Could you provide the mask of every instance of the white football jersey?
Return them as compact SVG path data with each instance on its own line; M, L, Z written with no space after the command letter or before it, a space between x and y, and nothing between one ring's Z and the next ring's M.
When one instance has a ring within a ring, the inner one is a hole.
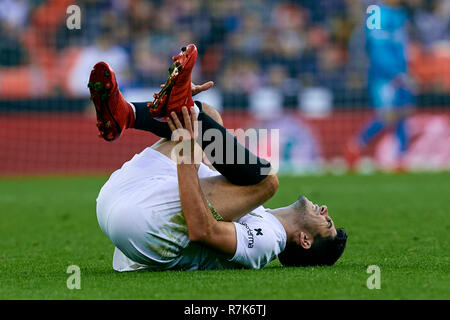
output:
M113 268L118 271L129 271L143 269L157 270L178 269L185 270L239 268L262 268L275 258L284 249L286 242L286 232L277 218L260 206L234 223L237 237L237 249L233 257L227 257L215 250L198 243L190 242L179 198L176 164L168 158L151 148L147 148L142 152L135 156L114 173L102 188L97 199L97 219L102 230L116 246L113 258ZM200 178L218 175L218 173L201 164L199 171Z
M262 268L275 259L280 252L284 250L286 242L286 231L277 218L260 206L234 223L236 229L237 243L237 248L234 256L230 259L203 245L194 243L190 243L187 248L182 254L182 258L175 267L183 269L216 269L239 268L251 268L258 269Z

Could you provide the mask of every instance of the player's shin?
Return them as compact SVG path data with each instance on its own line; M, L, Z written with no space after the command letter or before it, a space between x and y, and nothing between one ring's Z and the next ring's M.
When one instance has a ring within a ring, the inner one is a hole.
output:
M215 141L204 140L204 134L209 130L214 130L221 138L222 144L215 143L216 151L221 154L221 160L216 157L212 157L207 151L206 155L213 166L219 172L232 183L238 185L254 185L264 180L271 170L271 164L267 161L255 155L237 141L236 137L231 134L221 125L213 119L206 113L202 111L202 106L200 102L195 102L200 111L198 117L200 124L201 132L199 133L200 145L204 151ZM172 133L167 123L152 118L148 112L147 103L133 103L136 113L134 128L151 132L161 137L170 139Z
M167 123L159 121L151 117L150 113L148 111L147 102L133 102L132 104L134 105L136 113L136 117L134 127L136 129L148 131L160 137L170 139L172 133Z
M237 141L236 137L229 133L223 126L218 123L202 110L197 118L200 123L201 132L199 132L200 144L206 155L213 166L218 171L232 183L238 185L251 185L256 184L265 179L270 172L271 168L271 163L255 155ZM205 133L209 130L213 130L220 138L218 143L214 140L209 140L205 139ZM220 153L220 157L212 156L211 152L206 152L208 148L214 142L214 153Z

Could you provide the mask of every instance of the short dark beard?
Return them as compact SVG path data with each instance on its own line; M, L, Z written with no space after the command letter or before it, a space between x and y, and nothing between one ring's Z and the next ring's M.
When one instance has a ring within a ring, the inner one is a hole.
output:
M295 202L295 206L298 211L304 214L306 211L306 205L307 205L305 196L299 196L298 200Z
M310 230L310 226L306 223L306 219L305 218L307 211L307 200L305 196L299 196L298 200L295 203L295 208L298 214L298 224L303 228L301 229Z

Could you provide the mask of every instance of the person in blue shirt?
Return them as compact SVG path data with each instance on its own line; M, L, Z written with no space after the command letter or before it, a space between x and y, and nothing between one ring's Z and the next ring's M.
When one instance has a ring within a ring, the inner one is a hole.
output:
M401 7L401 0L385 0L379 4L380 21L379 28L366 25L366 49L369 61L368 80L368 89L371 106L376 110L373 118L362 130L355 139L348 141L346 149L346 156L350 169L354 169L361 153L368 144L381 132L385 129L394 130L398 143L397 158L398 168L403 167L402 160L408 148L408 132L406 122L406 118L414 102L412 83L408 75L408 32L407 28L408 16L407 11Z

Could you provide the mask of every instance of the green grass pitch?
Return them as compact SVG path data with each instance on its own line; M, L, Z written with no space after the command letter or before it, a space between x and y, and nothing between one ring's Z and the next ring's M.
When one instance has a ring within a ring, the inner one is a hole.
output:
M103 176L23 178L4 178L0 180L0 299L249 299L254 300L285 299L450 299L450 214L449 209L450 173L388 175L390 174L296 177L281 177L278 193L267 204L267 208L289 204L301 194L320 204L326 204L337 226L345 227L349 235L346 252L336 265L331 267L282 268L277 260L262 270L233 270L144 272L118 273L111 269L113 246L98 227L95 211L95 200L100 188L107 178ZM68 265L79 265L81 272L81 290L69 290L65 284L69 276L66 272ZM378 265L381 272L381 288L370 290L366 287L368 265Z

